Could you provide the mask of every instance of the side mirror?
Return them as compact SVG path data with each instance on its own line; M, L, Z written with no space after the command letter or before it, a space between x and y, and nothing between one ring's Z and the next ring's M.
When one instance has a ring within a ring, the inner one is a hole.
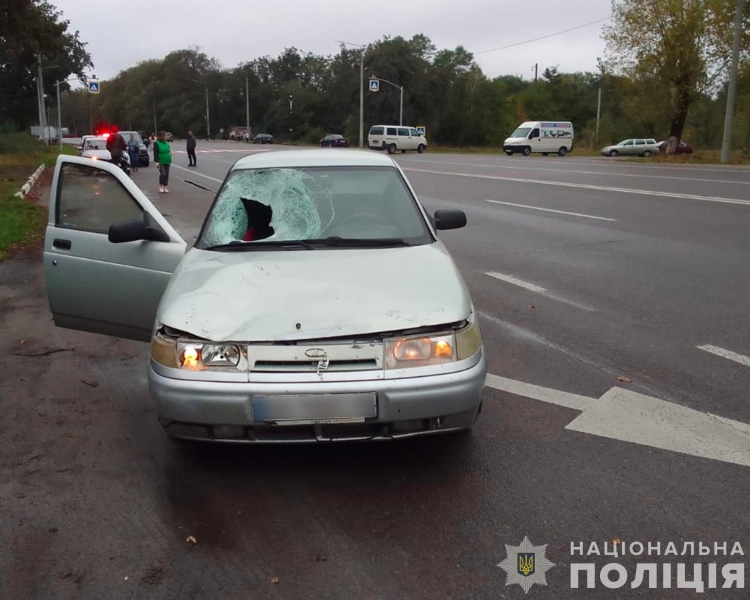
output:
M123 243L142 240L164 242L171 242L169 236L153 219L149 213L144 213L143 218L122 221L111 224L108 233L108 240L112 243Z
M458 210L439 210L435 212L433 221L434 225L437 230L446 230L457 229L465 227L467 223L467 219L464 211Z

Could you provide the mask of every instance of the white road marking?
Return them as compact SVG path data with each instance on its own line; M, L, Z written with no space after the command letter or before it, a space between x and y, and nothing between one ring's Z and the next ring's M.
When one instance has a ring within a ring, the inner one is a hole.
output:
M721 357L738 363L746 366L750 366L750 357L745 356L723 348L708 344L706 345L697 346L697 348Z
M521 287L530 291L544 296L550 299L564 303L586 311L593 312L597 310L591 307L574 301L550 292L545 288L524 281L509 275L496 272L486 272L485 274L496 279Z
M196 171L173 164L171 168L175 169L179 169L200 177L216 182L220 184L224 182L223 181L200 173Z
M536 293L543 294L547 292L546 288L541 287L516 278L512 276L503 274L496 272L486 272L485 274L489 276L526 289Z
M750 467L750 424L736 421L685 407L615 386L598 399L568 393L490 374L487 378L487 387L580 411L580 415L565 427L568 430L694 456Z
M620 388L613 388L585 409L581 415L571 422L566 429L699 457L746 466L750 466L750 425L716 416Z
M485 201L492 203L537 210L554 213L566 215L586 218L599 220L613 222L618 221L615 219L583 214L538 207L513 203L488 199Z
M585 410L591 402L596 402L596 399L560 391L515 380L495 375L489 374L486 381L486 386L506 392L581 411Z
M750 201L727 198L695 195L627 188L623 188L544 180L539 180L493 175L473 174L401 167L404 171L419 172L441 175L506 181L563 187L594 190L672 198L695 200L750 206Z
M646 175L639 173L622 173L595 171L572 170L567 168L561 169L520 166L520 162L513 165L470 163L422 160L416 159L418 162L447 165L455 165L485 168L512 169L527 171L531 171L554 172L564 174L582 174L603 176L626 177L635 177L641 179L660 179L684 181L745 185L750 185L750 181L737 181L713 179L658 175Z

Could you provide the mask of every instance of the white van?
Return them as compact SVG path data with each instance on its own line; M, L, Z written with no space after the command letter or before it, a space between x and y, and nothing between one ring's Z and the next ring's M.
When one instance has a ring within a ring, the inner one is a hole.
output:
M399 150L404 153L408 150L415 150L421 154L427 149L427 140L416 128L412 127L380 125L371 126L368 136L368 146L372 149L381 150L386 149L390 155Z
M515 153L522 153L525 157L534 152L546 156L552 153L556 153L560 156L564 156L573 149L574 130L571 122L538 121L534 122L524 122L504 141L503 148L507 155L511 156Z

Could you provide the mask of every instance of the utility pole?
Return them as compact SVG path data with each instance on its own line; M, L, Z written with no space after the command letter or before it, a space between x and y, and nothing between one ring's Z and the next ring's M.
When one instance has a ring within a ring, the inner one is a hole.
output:
M721 155L721 163L727 164L730 160L732 131L735 102L738 71L739 49L742 32L741 28L742 22L744 4L744 0L737 0L734 29L732 57L730 75L728 84L727 99L723 139Z
M40 124L42 131L42 138L47 145L48 143L48 137L46 113L46 107L44 95L44 88L42 70L42 64L41 55L37 55L38 78L40 111Z
M401 87L400 88L400 112L399 125L402 126L403 124L403 100L404 90L403 86Z
M154 128L154 132L153 130L154 135L158 134L158 130L156 113L155 98L152 99L153 103L153 110Z
M250 137L250 118L249 95L249 79L247 73L246 74L246 118L247 138L248 144Z
M205 94L206 96L206 112L207 132L208 140L210 140L210 123L209 106L209 102L208 85L206 84Z
M62 126L61 111L60 88L60 81L57 81L55 85L56 85L57 104L57 130L59 141L59 148L62 153Z
M601 110L602 88L599 86L598 93L597 114L595 139L598 144L599 139L599 135L600 115Z
M534 79L535 83L538 81L538 63L535 63L534 67L535 77Z
M367 47L363 47L361 56L360 65L360 104L359 127L359 147L363 149L363 132L364 96L364 60Z

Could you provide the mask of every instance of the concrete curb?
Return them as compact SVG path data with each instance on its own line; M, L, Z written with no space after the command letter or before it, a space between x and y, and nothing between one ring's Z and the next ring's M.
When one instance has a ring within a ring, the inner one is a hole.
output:
M24 199L41 175L45 169L45 165L41 164L33 174L29 178L15 195L16 196L22 199Z

